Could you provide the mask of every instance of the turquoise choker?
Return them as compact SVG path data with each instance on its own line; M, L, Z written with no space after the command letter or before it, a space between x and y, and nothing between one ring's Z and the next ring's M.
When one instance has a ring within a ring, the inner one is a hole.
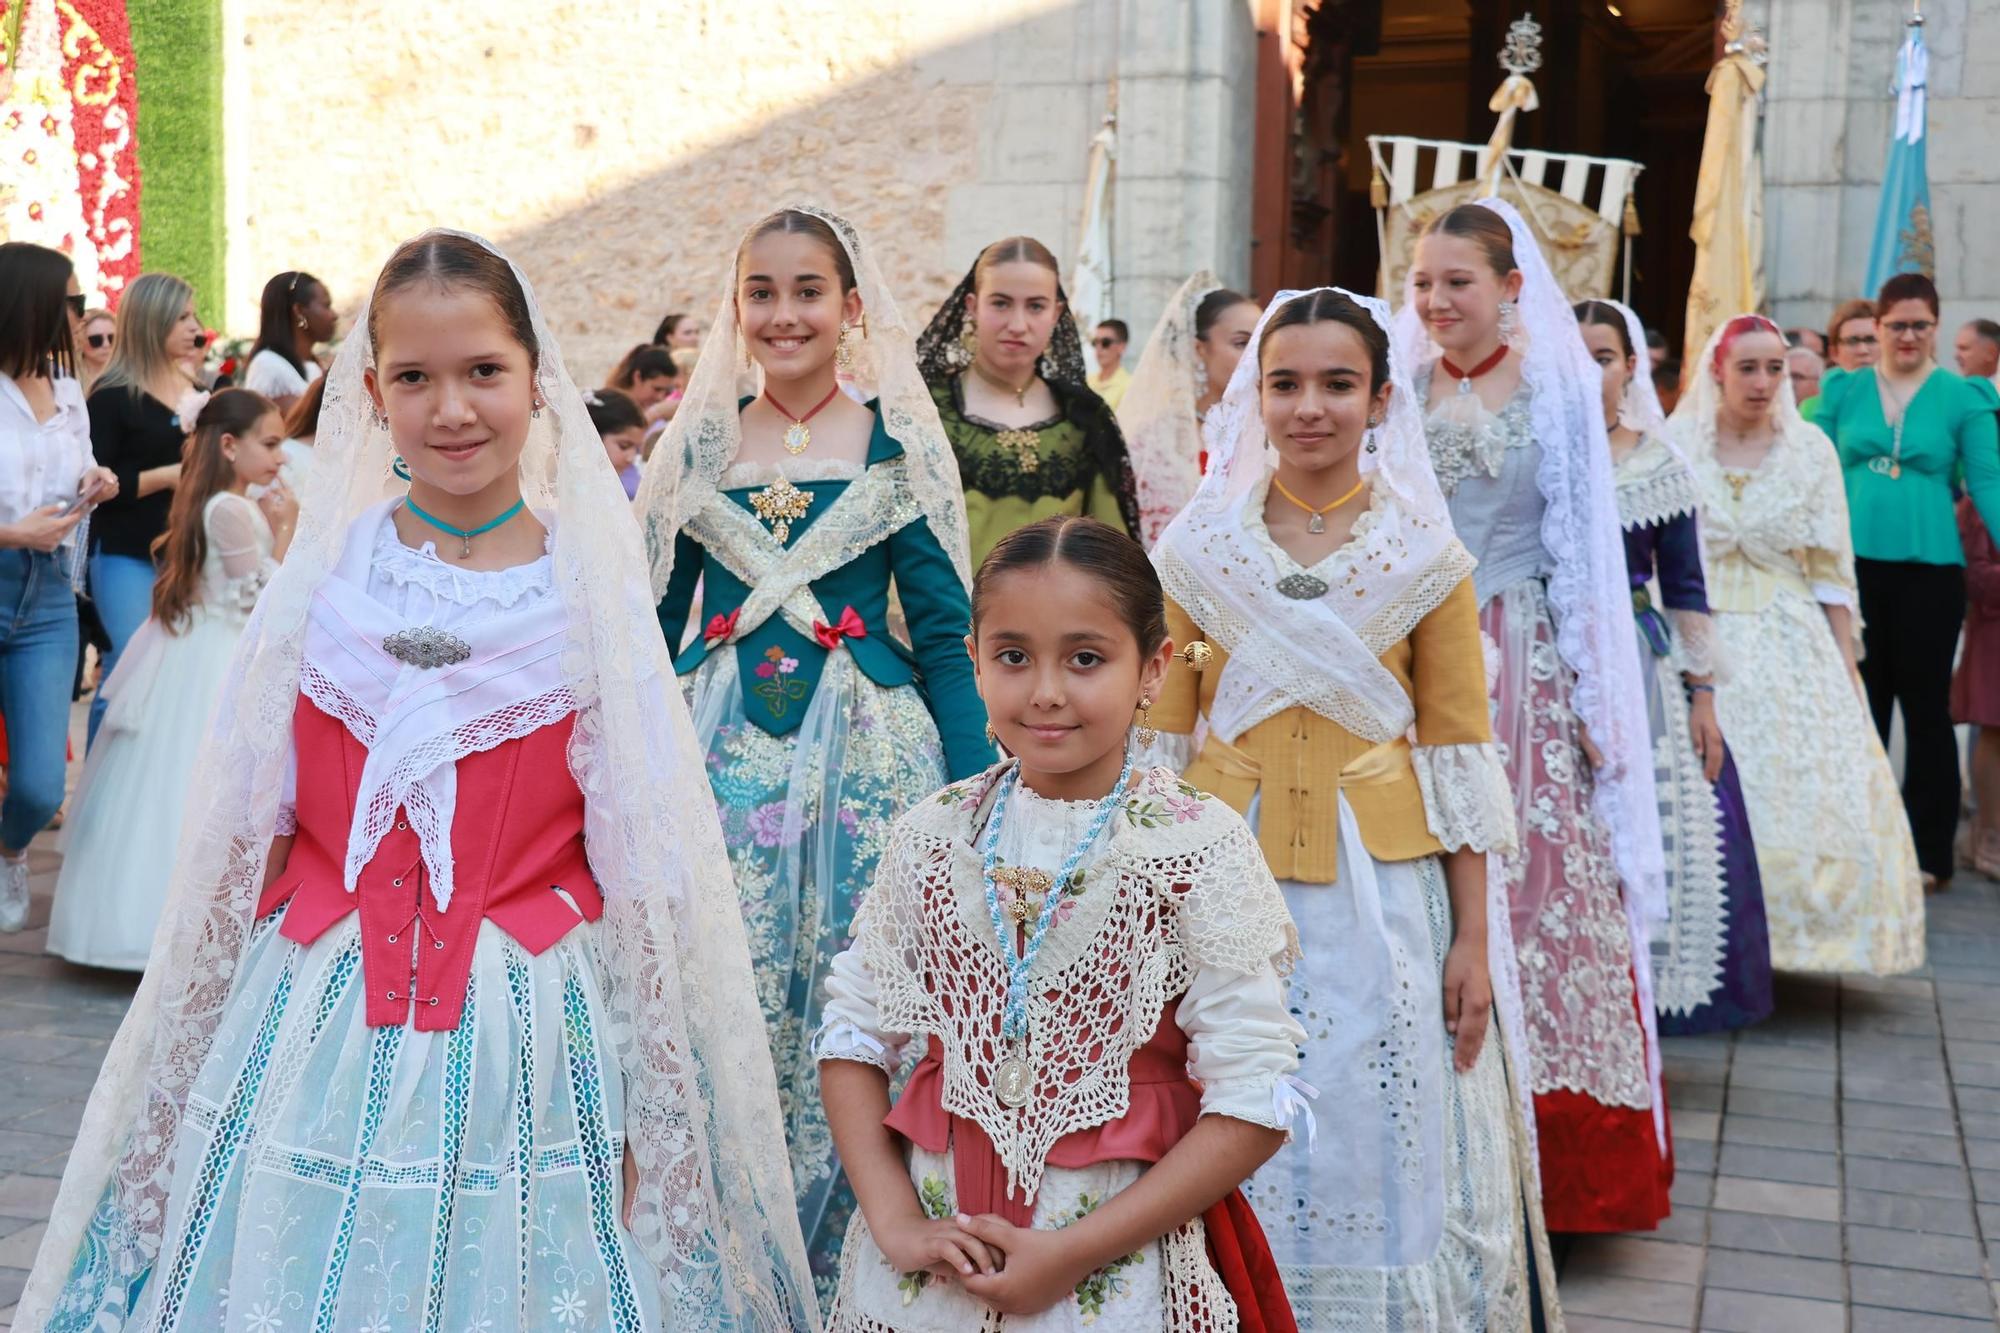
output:
M469 529L461 528L443 521L426 512L412 499L406 496L403 501L405 508L421 521L462 541L460 559L469 558L471 539L497 528L507 522L525 507L525 499L518 499L509 508L493 519L479 526Z

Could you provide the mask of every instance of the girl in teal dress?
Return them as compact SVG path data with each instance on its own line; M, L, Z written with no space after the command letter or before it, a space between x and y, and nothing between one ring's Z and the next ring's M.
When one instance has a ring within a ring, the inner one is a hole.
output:
M686 688L730 851L776 1066L800 1214L817 1280L830 1285L852 1204L821 1108L809 1037L821 1024L822 979L850 938L853 916L897 816L945 782L982 771L994 758L964 641L970 616L965 512L956 463L915 362L911 337L849 222L800 206L769 215L746 234L692 382L638 494L658 602L658 619ZM739 381L754 365L758 391L739 398ZM906 633L891 629L891 582ZM843 394L837 374L849 374L860 395ZM702 606L689 635L698 579Z

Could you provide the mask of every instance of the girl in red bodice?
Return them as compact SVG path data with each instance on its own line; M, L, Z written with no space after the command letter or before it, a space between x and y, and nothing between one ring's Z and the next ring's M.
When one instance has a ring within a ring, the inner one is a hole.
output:
M690 726L654 625L640 542L596 432L519 271L476 237L434 231L397 249L329 376L298 536L245 631L219 717L189 790L190 821L145 983L107 1059L22 1307L23 1326L57 1329L773 1329L809 1327L815 1315L740 915Z

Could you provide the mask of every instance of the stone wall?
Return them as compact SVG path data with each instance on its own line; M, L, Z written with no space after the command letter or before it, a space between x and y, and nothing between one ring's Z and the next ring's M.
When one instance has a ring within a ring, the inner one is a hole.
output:
M1823 326L1838 301L1862 292L1895 103L1889 89L1909 7L1906 0L1755 0L1745 8L1764 25L1772 50L1765 134L1767 265L1770 297L1780 324ZM1930 53L1928 165L1945 329L1939 352L1948 364L1951 333L1968 317L2000 318L2000 174L1993 151L2000 134L2000 0L1927 0L1925 37Z
M580 380L593 380L672 308L711 317L741 228L789 199L812 198L851 216L876 245L907 319L921 324L985 242L1016 231L1038 235L1068 263L1080 225L1088 148L1117 80L1122 145L1113 208L1119 311L1142 337L1169 291L1193 268L1209 264L1236 281L1247 276L1251 22L1243 0L1029 0L1001 7L904 0L789 0L779 7L687 0L672 5L608 6L565 0L459 0L423 6L295 0L224 0L226 75L229 329L254 331L257 295L269 274L298 265L326 279L342 309L352 310L395 241L437 224L490 235L530 274Z

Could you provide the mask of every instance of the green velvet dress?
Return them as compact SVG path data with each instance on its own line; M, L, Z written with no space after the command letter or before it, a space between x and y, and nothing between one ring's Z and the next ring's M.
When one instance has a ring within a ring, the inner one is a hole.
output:
M803 1232L823 1297L829 1293L854 1199L842 1176L820 1100L810 1037L820 1025L824 978L833 958L850 942L853 917L897 817L946 783L981 771L994 760L963 639L970 619L968 595L905 480L902 446L882 428L879 409L866 466L804 459L783 463L784 476L812 499L780 542L754 501L778 476L770 465L736 464L721 479L720 494L677 535L674 572L657 614L670 648L680 648L699 579L704 623L677 658L730 851L778 1079ZM908 628L908 643L890 636L889 607L892 581Z

